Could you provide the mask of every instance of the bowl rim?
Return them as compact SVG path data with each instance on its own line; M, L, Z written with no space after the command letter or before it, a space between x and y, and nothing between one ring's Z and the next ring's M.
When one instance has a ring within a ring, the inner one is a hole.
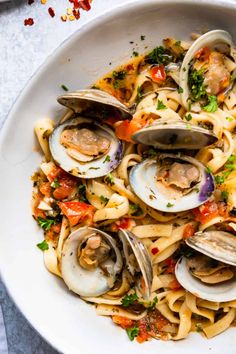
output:
M101 14L96 15L77 30L71 34L64 40L63 40L59 46L48 55L27 81L20 92L16 97L2 126L0 133L0 155L3 149L3 143L10 127L13 119L18 108L21 104L21 101L35 83L39 77L50 64L62 54L67 46L79 40L79 38L83 36L86 31L90 31L108 20L111 20L125 12L129 5L129 11L136 10L140 10L143 8L149 8L152 4L155 5L160 4L161 6L172 5L182 5L202 7L207 6L216 9L236 9L236 0L153 0L130 0L123 4L117 5L113 8L107 10ZM67 348L59 348L55 337L48 335L48 332L44 331L43 326L39 325L24 306L15 296L14 287L8 280L6 275L2 270L0 258L0 277L6 288L9 296L13 301L20 312L27 320L30 326L48 343L56 350L60 353ZM84 352L80 354L88 354Z

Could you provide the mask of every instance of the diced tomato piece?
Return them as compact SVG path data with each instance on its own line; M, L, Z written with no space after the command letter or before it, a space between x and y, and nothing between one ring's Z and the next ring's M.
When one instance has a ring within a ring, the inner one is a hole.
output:
M214 201L208 201L205 203L197 208L192 210L193 213L195 217L195 220L201 223L202 224L204 224L208 222L219 214L217 203Z
M137 122L139 121L132 119L134 120L128 121L130 120L125 120L115 127L115 131L116 135L119 139L124 140L128 142L132 142L132 138L131 138L134 133L143 127L146 123L147 122Z
M148 319L144 317L144 318L138 321L139 334L138 335L136 339L139 343L142 343L146 341L151 337L147 330L148 325L147 320Z
M192 236L193 236L196 231L195 227L193 226L195 225L189 224L187 225L186 226L183 233L183 239L186 239Z
M52 188L50 182L42 182L39 188L40 192L45 196L50 197L51 195Z
M92 224L93 217L95 209L93 206L88 204L76 201L69 201L67 202L60 202L59 205L63 214L67 217L72 227L73 226L74 226L80 222L85 220L90 224Z
M160 64L162 65L157 65L152 67L150 70L151 77L154 82L161 83L165 81L166 79L166 74L164 65Z
M170 282L169 286L171 290L177 290L182 288L182 287L179 283L176 278Z
M204 47L202 48L198 51L195 54L195 58L200 60L201 61L208 61L211 53L211 51L208 47Z
M53 195L56 199L61 200L62 200L70 196L71 194L75 189L77 185L77 181L69 176L70 177L66 176L67 177L60 178L58 179L59 185L59 187L54 190Z
M53 170L47 175L47 179L48 177L49 182L53 182L55 178L57 178L61 175L65 174L67 173L60 168L61 167L55 166L55 168L53 168Z
M165 260L165 264L166 263L168 267L167 268L166 273L171 274L173 274L175 270L176 261L172 258L169 258Z
M122 316L115 315L113 316L112 317L113 322L120 326L124 329L126 329L132 327L133 327L133 326L135 322L133 320L126 318Z
M57 223L59 224L53 225L51 226L50 230L47 231L46 234L47 239L53 240L57 239L61 229L61 223Z

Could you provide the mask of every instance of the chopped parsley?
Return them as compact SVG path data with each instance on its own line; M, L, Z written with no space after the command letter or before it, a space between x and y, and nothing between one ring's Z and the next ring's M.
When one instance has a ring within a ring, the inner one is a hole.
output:
M86 195L86 189L85 185L81 184L83 185L81 185L78 187L79 199L80 202L84 202L87 203L88 201Z
M145 40L145 35L141 35L140 37L141 41Z
M109 200L108 198L103 196L104 195L100 195L99 197L102 202L106 204Z
M114 178L111 174L110 172L106 177L106 180L108 184L112 185L116 182L114 182Z
M138 57L139 55L140 54L136 51L133 51L132 55L135 57Z
M144 158L149 157L156 157L158 155L158 151L153 148L149 148L149 149L143 152L143 156Z
M186 123L186 127L189 131L190 130L192 129L192 125L188 123L187 125Z
M152 300L154 301L150 301L145 307L149 309L150 310L151 310L155 309L157 302L158 304L158 300L157 296Z
M230 121L228 122L233 122L234 120L234 118L232 117L226 117L226 120Z
M100 169L100 167L89 167L89 170L96 170Z
M50 230L51 226L56 224L56 220L54 219L46 218L38 217L37 219L38 225L44 229L45 231L49 231Z
M138 296L137 296L136 292L128 295L126 295L124 296L121 301L123 307L128 307L134 303L134 302L138 300Z
M229 193L226 191L222 191L221 194L221 200L225 202L229 201L228 200Z
M139 329L136 325L135 327L127 328L126 331L128 336L131 341L133 341L135 337L137 337L139 333Z
M120 86L120 81L124 80L127 74L128 73L124 70L119 70L121 71L113 71L112 73L113 81L113 85L115 88L119 88Z
M143 95L143 91L140 85L139 87L138 85L137 90L137 100L138 102L142 99Z
M161 64L166 65L170 63L172 59L172 57L167 49L162 46L159 46L155 48L146 56L145 61L150 64Z
M179 86L177 90L178 93L183 93L183 88Z
M158 110L162 110L167 108L161 100L158 100L156 109Z
M207 165L205 169L206 173L212 173L212 169L209 167Z
M173 204L169 202L168 202L166 206L167 207L169 208L174 206L174 204Z
M185 116L185 120L189 121L192 120L192 115L190 113Z
M217 97L213 95L211 96L209 96L208 99L209 100L208 104L203 107L203 108L205 111L213 113L217 111L218 108Z
M203 70L198 71L194 69L195 70L190 71L188 78L188 83L190 90L190 97L191 101L199 101L206 98L206 88L204 84Z
M60 187L60 183L58 179L56 177L51 184L51 187L55 188L55 189L59 187Z
M111 160L111 159L110 155L107 155L103 162L104 163L112 161Z
M69 90L69 89L66 85L62 84L61 87L64 91L68 92Z
M179 40L175 42L174 45L178 47L182 46L181 45L181 41Z
M200 324L196 324L196 331L199 332L203 332L203 329Z
M129 205L131 213L133 216L138 216L143 214L143 212L139 205L137 204L130 203Z
M47 244L46 240L42 241L42 242L37 244L37 246L40 250L44 251L49 249L48 242Z
M236 155L231 155L228 159L224 166L225 170L221 175L219 175L215 176L215 180L216 184L220 185L223 184L228 177L232 171L236 170Z

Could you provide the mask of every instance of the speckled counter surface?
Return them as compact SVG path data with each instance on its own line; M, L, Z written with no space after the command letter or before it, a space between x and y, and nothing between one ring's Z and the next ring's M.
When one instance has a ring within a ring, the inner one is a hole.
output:
M68 0L47 0L47 5L42 5L40 0L36 0L30 7L27 0L15 0L5 3L0 3L0 128L6 119L11 107L19 94L29 79L37 69L44 61L62 42L83 25L95 17L114 7L121 5L128 2L128 0L93 0L92 9L88 12L82 11L80 20L65 23L61 21L60 17L70 5ZM9 297L4 286L0 280L0 354L7 354L7 351L2 344L6 333L9 354L53 354L57 352L46 343L31 327L18 310ZM30 17L34 18L35 25L25 27L23 20ZM48 14L48 7L53 7L55 11L56 15L53 19ZM2 319L2 311L4 322Z

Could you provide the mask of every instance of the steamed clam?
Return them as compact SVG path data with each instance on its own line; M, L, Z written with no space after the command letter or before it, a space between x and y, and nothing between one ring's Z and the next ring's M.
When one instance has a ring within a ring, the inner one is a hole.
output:
M140 277L144 283L141 290L144 299L149 298L152 279L152 268L150 259L146 249L136 238L132 233L121 229L119 233L122 243L122 247L120 247L114 238L108 234L100 230L89 227L83 227L71 233L63 247L61 263L61 270L62 276L69 289L81 296L86 297L100 296L113 289L116 282L122 275L122 270L127 269L139 287Z
M214 30L208 32L201 36L194 42L185 55L180 72L180 85L182 89L181 97L184 106L187 110L191 104L191 110L198 111L208 104L212 97L219 102L221 102L233 86L233 80L232 76L236 68L235 55L235 50L233 46L232 38L228 32L221 30Z
M76 113L86 116L94 118L104 119L110 117L119 117L119 119L131 119L132 115L131 111L123 104L113 96L104 91L96 89L86 89L68 93L58 97L58 102L63 105L72 110Z
M217 230L209 230L211 231L199 232L186 239L186 244L198 252L194 252L193 255L188 258L181 258L177 264L175 272L178 280L185 289L204 299L211 301L228 301L236 299L236 286L235 282L236 266L236 239L234 235L228 232Z
M82 117L78 117L67 120L55 128L49 139L49 144L51 153L56 163L62 167L62 169L77 177L84 178L94 178L104 176L117 167L122 157L123 151L123 147L122 142L118 140L114 132L109 126L100 123L88 118Z
M157 159L146 159L133 167L130 173L130 183L132 188L137 195L142 200L148 205L155 209L166 212L178 212L188 210L198 206L202 204L209 199L214 190L214 180L212 175L206 171L205 166L197 160L189 156L169 154L159 154Z

